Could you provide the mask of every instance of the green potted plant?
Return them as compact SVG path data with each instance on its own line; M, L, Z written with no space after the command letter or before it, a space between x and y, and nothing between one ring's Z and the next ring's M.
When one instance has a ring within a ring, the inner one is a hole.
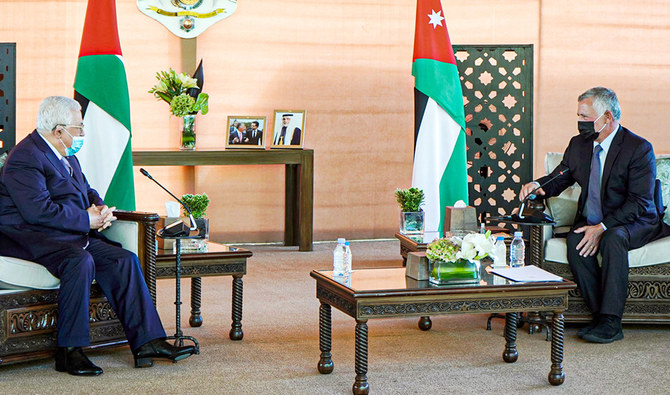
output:
M425 198L423 190L413 187L408 189L396 189L395 194L396 199L400 207L400 233L410 235L423 234L424 230L424 213L421 207Z
M182 201L189 209L194 218L199 230L199 235L202 236L204 241L208 240L209 236L209 219L205 217L206 211L210 202L210 198L204 193L202 194L186 194L182 196ZM184 216L188 216L187 211L183 210Z

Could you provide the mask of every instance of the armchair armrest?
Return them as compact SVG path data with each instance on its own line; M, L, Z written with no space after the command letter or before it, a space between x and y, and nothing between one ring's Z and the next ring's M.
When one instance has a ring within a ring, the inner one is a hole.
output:
M129 237L134 240L124 242L129 250L133 250L132 245L136 248L134 251L137 255L144 274L146 284L153 301L156 302L156 224L159 219L158 214L146 212L116 210L113 215L117 217L117 223L104 231L105 236L114 241L119 241L124 244L123 240L128 238L129 232L123 223L132 223L137 231L136 235Z

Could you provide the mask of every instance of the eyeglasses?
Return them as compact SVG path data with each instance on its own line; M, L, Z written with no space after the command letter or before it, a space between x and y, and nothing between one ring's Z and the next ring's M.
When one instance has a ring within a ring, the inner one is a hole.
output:
M69 124L56 124L56 126L52 129L54 130L59 126L67 129L68 128L74 128L79 129L79 134L81 134L84 128L84 124L82 123L77 125L72 124L68 125Z

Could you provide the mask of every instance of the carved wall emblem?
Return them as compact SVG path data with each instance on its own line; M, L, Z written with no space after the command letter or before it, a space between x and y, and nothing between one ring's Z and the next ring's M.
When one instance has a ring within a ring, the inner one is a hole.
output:
M137 5L140 11L146 15L156 20L162 24L175 35L182 38L195 38L215 23L233 14L237 6L237 0L137 0Z

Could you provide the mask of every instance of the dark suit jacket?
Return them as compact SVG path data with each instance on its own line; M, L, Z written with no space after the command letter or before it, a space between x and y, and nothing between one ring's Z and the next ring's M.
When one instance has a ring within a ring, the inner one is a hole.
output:
M301 137L301 129L296 127L294 130L291 140L290 144L293 145L300 145Z
M229 137L229 144L244 144L243 141L247 136L246 133L246 131L242 133L242 140L238 142L234 142L233 140L237 137L239 137L237 129L233 130L235 131L230 132Z
M620 126L606 156L601 185L601 199L603 215L603 223L608 229L617 226L625 226L630 235L631 248L638 248L652 239L660 229L660 222L654 202L653 195L656 172L655 158L652 146L649 142ZM568 167L569 171L543 187L547 197L556 196L576 181L583 189L579 198L575 224L582 218L587 195L593 144L579 135L572 138L564 154L561 164L549 175L536 180L541 184Z
M37 131L33 131L12 149L0 174L0 254L31 260L47 255L51 251L62 248L63 244L85 246L90 236L107 240L96 231L90 231L89 219L86 210L91 204L102 205L103 201L95 190L90 187L83 174L77 158L73 156L66 158L74 171L72 177Z
M256 130L256 135L254 138L253 134L253 130L249 129L245 131L247 137L249 138L249 142L248 142L244 144L251 145L259 145L259 140L261 139L262 135L262 131L259 129Z

